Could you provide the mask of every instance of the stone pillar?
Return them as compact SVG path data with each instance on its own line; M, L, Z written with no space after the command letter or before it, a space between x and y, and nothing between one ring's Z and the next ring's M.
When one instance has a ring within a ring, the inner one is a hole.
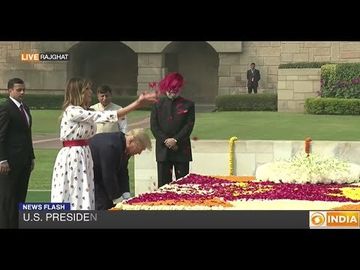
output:
M219 84L218 95L224 95L239 94L240 92L241 85L240 64L240 53L219 53L219 68L218 72L219 80Z
M158 81L163 78L166 72L164 67L165 65L165 58L163 54L159 53L138 53L138 76L137 80L138 84L138 91L149 90L148 82Z

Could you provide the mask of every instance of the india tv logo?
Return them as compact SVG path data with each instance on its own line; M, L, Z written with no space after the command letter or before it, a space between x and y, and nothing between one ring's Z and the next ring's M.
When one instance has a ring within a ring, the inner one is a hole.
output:
M360 211L310 211L309 218L309 227L313 229L320 228L318 229L325 228L360 228L359 221L359 215Z

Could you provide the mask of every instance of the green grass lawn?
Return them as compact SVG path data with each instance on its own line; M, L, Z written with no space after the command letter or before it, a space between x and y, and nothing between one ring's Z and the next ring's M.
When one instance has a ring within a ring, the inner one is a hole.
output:
M33 119L33 123L32 130L33 135L39 136L53 134L59 135L60 120L59 118L62 112L61 110L34 110L31 111ZM130 124L141 120L149 116L150 116L150 111L133 111L127 115L128 119L128 124Z
M27 194L26 202L50 202L50 191L35 191L29 190Z
M215 113L197 113L195 127L191 137L195 136L199 139L222 139L226 140L233 136L237 136L241 140L303 140L309 136L316 140L324 140L345 141L352 140L356 141L360 140L360 116L343 116L313 115L290 113L264 112L217 112ZM35 149L36 161L36 166L31 176L29 187L30 190L50 190L52 173L54 163L58 150ZM33 111L34 124L33 131L33 135L38 134L45 134L58 133L58 118L60 111ZM29 192L28 197L28 201L49 201L50 197L49 192ZM129 124L132 121L137 121L149 116L150 112L146 111L136 111L129 114ZM129 163L130 183L132 194L134 191L134 159L131 158Z
M128 120L128 123L133 123L142 120L147 117L150 117L150 111L132 111L134 112L130 112L127 116Z
M62 111L58 110L33 110L31 112L33 121L32 130L33 137L34 135L59 134L60 121L59 117L60 117Z
M29 183L29 189L36 190L50 190L51 185L51 181L53 168L58 151L57 149L35 149L35 167L31 175Z
M351 141L356 141L360 140L360 116L314 115L295 113L261 112L217 112L215 113L200 113L196 114L195 126L191 136L195 136L199 139L228 139L233 136L237 136L241 140L303 140L309 136L314 140Z

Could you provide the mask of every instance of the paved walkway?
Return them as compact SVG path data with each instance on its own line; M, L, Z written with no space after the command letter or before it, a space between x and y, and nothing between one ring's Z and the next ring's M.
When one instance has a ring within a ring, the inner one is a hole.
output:
M55 138L52 136L33 136L33 144L35 149L40 149L38 148L45 149L59 149L63 146L62 145L60 141L59 138ZM128 124L128 130L136 128L149 128L150 126L150 117L148 117L144 119L143 120Z

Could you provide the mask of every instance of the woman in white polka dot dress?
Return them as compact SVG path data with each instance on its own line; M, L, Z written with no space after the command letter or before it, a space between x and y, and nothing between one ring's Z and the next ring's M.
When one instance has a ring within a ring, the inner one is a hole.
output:
M127 106L116 111L106 111L100 112L87 110L91 104L92 97L91 83L81 78L71 78L68 83L65 92L60 132L60 139L63 143L63 147L58 154L54 166L52 179L51 202L70 202L72 210L95 210L94 191L93 162L87 140L91 138L96 132L96 123L105 122L115 122L130 112L147 104L156 102L157 98L157 93L142 93L137 100Z

